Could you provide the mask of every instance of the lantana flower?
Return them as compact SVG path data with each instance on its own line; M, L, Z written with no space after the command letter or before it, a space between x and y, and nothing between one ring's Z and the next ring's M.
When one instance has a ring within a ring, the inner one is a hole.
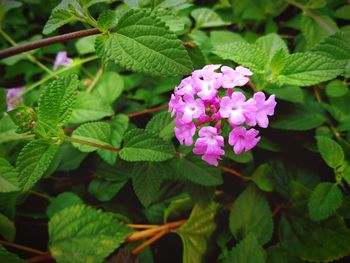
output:
M55 59L53 67L53 70L55 70L59 67L57 66L62 66L66 67L71 65L73 62L73 60L68 57L66 51L60 51L62 52L58 52Z
M7 100L7 111L9 111L13 109L16 105L22 102L23 102L23 98L20 95L24 92L25 88L23 87L16 87L12 88L9 88L7 91L6 102ZM11 101L16 97L18 98L14 100L15 101Z
M172 117L175 116L175 133L176 137L180 143L189 146L194 145L193 154L202 155L202 159L208 163L217 166L218 162L225 153L223 149L225 143L224 138L221 134L222 130L222 125L229 125L231 130L228 136L228 142L235 154L240 154L255 147L260 140L259 131L253 128L247 128L248 125L252 127L257 125L263 128L267 128L269 123L268 117L274 114L276 103L274 94L267 98L263 92L256 92L251 99L247 99L243 93L234 89L236 87L242 87L249 82L249 78L253 73L247 68L239 66L234 69L226 66L216 65L208 65L203 68L193 72L192 75L182 80L179 86L175 87L174 91L169 102L169 111ZM194 141L197 130L199 137Z

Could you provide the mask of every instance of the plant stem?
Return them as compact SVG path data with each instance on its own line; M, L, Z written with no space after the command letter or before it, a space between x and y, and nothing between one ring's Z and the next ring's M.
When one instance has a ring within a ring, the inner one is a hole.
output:
M16 96L9 101L9 103L12 103L22 96L30 91L46 82L52 78L52 77L53 76L49 75L45 77L29 86L20 94ZM81 59L74 63L73 65L59 69L59 70L55 73L60 74L73 68L81 65L85 63L89 62L98 58L96 55L95 55L82 59Z
M166 232L168 231L164 230L162 231L161 231L145 242L139 245L139 246L132 250L132 254L137 254L155 242L166 234L168 233Z
M127 225L129 228L142 229L146 229L155 228L159 227L159 225L155 225L141 224L129 224Z
M74 137L64 136L61 139L65 141L67 141L82 144L87 145L98 148L112 151L117 153L122 149L114 147L113 146L105 145L100 144L83 140Z
M169 106L167 105L161 105L156 107L148 109L147 109L137 112L128 114L128 117L131 118L141 115L148 113L150 113L164 109L165 109Z
M26 56L28 60L37 65L49 74L55 77L57 77L57 75L52 71L44 65L32 55L28 54L25 53ZM0 27L0 33L9 43L15 47L17 47L17 43L4 31ZM0 52L1 54L1 50Z
M162 231L164 231L167 233L174 229L178 228L179 227L184 224L187 220L186 219L184 220L175 221L170 223L169 223L156 227L141 231L136 232L129 236L126 240L128 243L151 237L155 236L157 234Z
M288 3L300 9L309 16L314 19L317 24L326 32L330 34L334 34L336 31L324 20L319 16L317 15L312 11L303 5L292 0L287 0Z
M229 173L238 177L247 178L247 177L233 169L222 165L219 165L219 168L224 171Z
M88 87L86 91L88 93L90 93L96 84L99 79L102 75L103 71L102 66L97 72L94 78Z
M87 36L94 35L100 33L99 29L95 28L91 28L93 29L89 29L77 31L70 33L52 37L47 38L20 45L5 49L0 51L0 59L15 55L24 52L43 47L58 43L59 43Z
M29 192L32 194L40 197L50 201L51 200L54 198L50 196L45 193L41 193L36 191L30 190Z
M0 240L0 244L4 245L5 246L17 249L28 252L39 255L47 256L49 257L51 256L47 253L43 251L32 248L22 245L5 241L4 240Z

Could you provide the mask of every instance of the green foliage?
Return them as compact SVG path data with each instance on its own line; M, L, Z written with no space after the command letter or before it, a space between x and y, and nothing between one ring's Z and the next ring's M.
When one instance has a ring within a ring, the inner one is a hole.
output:
M75 102L76 98L76 90L79 83L77 75L69 75L69 76L60 78L48 84L45 88L41 94L38 102L39 106L38 111L38 117L39 121L43 122L53 128L62 126L70 119Z
M0 260L1 262L16 263L22 263L25 262L21 259L15 254L8 251L1 245L0 248Z
M320 136L316 136L317 142L317 147L322 157L327 164L329 166L332 168L336 168L344 163L344 152L340 145L336 142L333 140L326 137Z
M262 263L266 262L266 255L263 249L259 244L255 236L250 234L237 244L229 253L228 257L224 262L228 263L231 262L235 262L239 263L250 262Z
M336 184L328 183L324 182L317 185L311 194L308 204L310 218L314 221L318 221L323 220L328 218L341 206L342 200L342 193Z
M198 205L194 207L189 218L187 222L177 229L176 231L180 236L182 240L184 250L183 253L183 263L189 263L202 262L204 258L204 253L206 252L210 238L216 227L214 219L217 213L219 205L213 202L204 208L202 208Z
M120 245L130 233L129 229L115 218L112 213L104 213L100 210L96 210L82 204L78 204L64 209L53 215L49 222L49 233L50 241L49 246L50 252L58 262L85 262L89 261L96 262L103 262L103 259L120 246Z
M102 98L106 102L110 104L114 102L121 94L124 88L124 83L120 75L114 72L104 72L96 84L92 93L94 96Z
M157 136L152 132L146 130L138 129L133 129L125 134L124 139L124 144L122 149L120 152L120 157L127 161L147 161L158 162L167 160L173 158L175 153L173 146L169 143L163 140Z
M185 179L197 184L205 186L213 186L222 184L221 170L216 167L209 165L201 160L198 156L192 155L191 154L184 157L180 157L177 161L176 172L179 178Z
M2 23L5 16L11 9L18 8L22 6L22 3L18 1L9 0L5 0L0 3L0 27Z
M250 235L254 235L259 243L263 245L270 240L273 232L273 227L272 214L270 209L268 203L265 198L258 190L253 187L248 187L235 201L232 206L230 214L230 223L229 221L230 230L237 240L248 237Z
M158 76L167 76L182 75L190 73L192 69L191 62L186 51L174 34L168 30L164 23L155 16L146 11L137 10L139 11L130 11L122 16L115 30L116 32L111 34L104 40L103 47L103 51L104 55L113 61L128 69L138 72L143 72L147 74ZM98 51L101 47L95 49Z
M8 161L2 158L0 158L0 192L3 193L14 192L19 191L18 184L18 175L16 170L11 165Z
M269 165L265 163L266 164L261 164L254 172L251 178L252 181L262 190L268 192L270 192L274 190L274 183L271 169Z
M46 210L46 213L49 218L52 218L53 215L68 207L74 206L76 205L83 204L83 202L80 197L75 194L71 192L63 192L57 196L52 200L51 201Z
M16 169L18 173L18 177L19 185L21 191L25 192L35 185L47 169L57 150L57 145L43 139L34 140L25 145L19 154L16 164Z
M194 19L196 23L196 28L206 28L222 26L227 25L227 22L223 21L221 17L214 11L208 8L200 8L193 10L191 13L191 15Z
M161 112L153 117L147 124L146 129L154 132L160 135L159 136L159 137L167 141L174 137L174 128L175 126L169 112Z

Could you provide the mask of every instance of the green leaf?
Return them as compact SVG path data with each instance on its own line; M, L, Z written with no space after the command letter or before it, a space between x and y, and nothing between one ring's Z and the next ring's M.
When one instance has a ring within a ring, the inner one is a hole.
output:
M18 184L18 174L17 172L8 161L2 158L0 158L0 193L6 193L19 191Z
M230 23L225 22L216 12L209 8L206 8L202 7L204 8L200 8L194 9L191 13L191 15L194 19L196 23L196 28L203 28L218 27L227 25Z
M175 153L173 145L165 141L158 137L153 133L149 131L141 129L133 129L125 134L124 139L124 146L119 154L121 158L127 161L150 161L155 162L164 161L173 158Z
M318 221L323 220L328 218L341 206L342 200L342 193L336 184L327 182L323 182L318 184L311 194L308 203L309 214L310 218L314 221Z
M127 180L122 181L118 182L112 182L104 180L98 179L96 179L91 181L88 187L88 192L98 200L102 202L110 201L123 187L127 182Z
M267 249L267 262L270 263L303 263L303 261L299 258L295 256L294 256L281 246L281 244L277 244L277 245L272 246Z
M334 11L336 12L334 13L335 17L346 20L350 20L350 5L348 4L346 5L344 5Z
M252 182L253 180L257 186L262 190L268 192L272 192L274 189L274 183L271 169L269 165L270 164L265 163L258 166L258 167L254 172L251 178Z
M104 99L104 100L110 104L111 104L121 95L124 88L124 82L120 75L118 73L114 72L110 71L112 72L104 72L96 84L96 85L93 90L92 94Z
M12 9L17 8L22 6L22 3L18 1L6 0L2 0L0 4L0 27L1 25L3 20L7 12L11 10Z
M78 86L79 82L77 75L67 75L69 76L59 78L53 81L47 85L41 94L38 102L39 106L38 113L38 120L44 122L54 128L57 126L62 126L70 119L72 112L76 99L76 90Z
M332 34L331 32L335 32L339 30L336 23L329 17L327 16L319 16L318 20L322 20L324 25L325 25L330 29L326 31L324 28L319 25L319 22L312 18L308 15L307 14L303 14L301 18L300 24L301 30L306 40L307 45L309 48L320 42Z
M344 70L344 66L343 63L334 60L321 55L309 52L303 53L295 53L287 57L285 63L286 66L281 70L280 74L277 79L281 84L285 84L301 86L309 86L317 84L334 78L341 74Z
M316 53L333 59L342 61L350 59L350 48L348 44L350 41L350 32L348 31L342 30L327 38L323 41L315 46L312 50L312 51Z
M289 130L301 131L310 130L317 127L322 125L326 120L324 113L321 108L317 104L313 104L309 103L308 105L295 105L293 109L290 109L288 113L283 114L281 113L278 118L271 122L271 126L278 129Z
M107 146L110 146L111 129L110 125L106 122L93 122L91 123L86 123L82 125L72 133L72 137L75 138L93 143L99 144ZM81 151L84 152L92 152L98 149L100 149L99 148L92 146L73 142L73 145Z
M169 30L162 21L157 18L154 14L144 10L130 10L121 17L117 27L115 28L115 32L110 34L106 39L102 39L97 48L99 54L105 56L116 63L126 68L137 72L141 72L156 76L173 76L189 74L192 70L192 64L185 48L181 45L181 41L177 39L176 35Z
M180 179L186 179L192 182L200 185L209 186L213 186L222 184L223 182L220 169L214 166L210 165L205 162L199 157L192 154L190 154L184 157L178 158L177 162L176 171Z
M13 222L7 217L0 213L0 235L10 242L13 242L15 238L16 232L16 228L14 222Z
M242 41L238 42L238 41L231 44L220 45L214 47L213 52L215 54L223 59L231 60L235 62L240 65L250 68L254 72L264 72L265 66L268 61L268 56L265 51L261 50L257 45L251 44Z
M245 263L249 262L260 263L265 263L266 261L266 253L258 242L255 236L251 234L247 236L236 245L229 253L228 258L223 262L228 263L234 262L237 263Z
M283 247L294 255L298 256L305 261L318 262L331 262L347 255L350 253L350 231L346 226L342 218L338 216L334 216L326 220L315 222L303 217L298 217L292 214L288 214L288 218L283 216L280 225L280 237Z
M48 168L57 150L57 145L49 142L43 139L34 140L25 145L19 154L16 165L16 169L20 177L18 177L20 189L24 192L28 191L32 186L34 186Z
M75 21L78 19L72 13L67 10L63 9L54 9L51 14L48 20L45 25L43 30L43 34L47 35L51 33L60 27L73 21Z
M146 130L149 130L154 132L155 133L159 134L159 137L167 141L171 140L174 136L174 121L173 121L169 112L162 112L157 114L148 122L146 126Z
M0 262L13 263L22 263L25 262L21 259L15 254L8 251L1 245L0 246Z
M272 85L267 87L263 90L271 94L275 94L277 99L280 99L294 103L303 103L305 102L305 98L303 90L300 87L291 85L277 86L272 86Z
M334 169L343 164L345 159L344 154L344 152L342 148L338 143L333 140L326 137L320 136L316 136L317 142L317 147L322 157L329 167L334 168Z
M328 96L333 98L340 97L341 97L346 94L349 90L346 84L339 80L332 80L332 81L328 83L325 90L327 95Z
M104 258L106 257L122 244L131 231L125 225L121 223L110 213L105 213L99 210L82 205L76 205L64 209L53 215L48 224L49 232L49 249L52 256L56 259L58 263L73 262L79 263L92 262L103 262Z
M144 207L147 207L155 201L159 195L161 184L166 176L167 172L167 167L162 163L146 162L141 163L135 163L133 171L132 184L133 182L133 188L138 198Z
M72 115L68 123L74 124L78 124L90 121L94 121L115 114L109 103L105 103L103 99L93 95L89 93L82 92L78 93L78 94L76 103L73 110Z
M96 52L95 51L95 46L94 46L96 38L96 35L92 35L94 36L89 36L78 39L75 43L75 45L76 49L79 54L79 55L83 55Z
M11 119L9 115L2 117L2 119L0 119L0 144L6 143L7 142L14 141L20 139L24 139L26 135L20 134L19 134L16 132L17 126Z
M182 240L183 246L183 263L194 263L203 262L204 258L204 255L207 250L208 245L211 239L210 238L216 227L214 219L218 211L219 205L213 202L207 206L203 208L198 205L195 206L192 211L189 219L180 227L176 231L180 236Z
M268 203L263 195L254 187L248 187L245 191L240 194L238 198L234 202L230 214L229 222L230 230L237 240L247 237L250 234L254 234L258 241L262 246L271 239L273 231L273 226L272 213L269 207Z
M111 10L104 10L100 15L97 21L97 25L100 31L105 32L106 32L116 26L118 22L118 18L116 12L115 12Z
M214 30L210 31L210 40L213 47L226 44L230 44L233 42L240 41L244 41L244 40L239 34L226 30Z
M165 9L166 10L157 10L157 17L165 23L168 28L169 26L169 30L177 34L181 34L183 31L185 27L185 24L182 18L176 15L170 11Z
M50 218L52 218L54 214L55 214L69 207L81 204L83 204L83 202L80 197L75 194L71 192L64 192L57 195L52 201L51 199L50 203L46 209L46 215Z
M288 53L288 48L286 44L280 36L275 33L271 33L258 38L255 43L258 47L266 53L268 57L268 60L271 61L274 56L278 51L282 49L286 53Z

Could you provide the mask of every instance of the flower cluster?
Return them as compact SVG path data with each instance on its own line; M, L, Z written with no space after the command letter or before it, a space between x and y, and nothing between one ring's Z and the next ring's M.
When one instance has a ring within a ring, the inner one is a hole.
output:
M175 87L174 94L172 94L169 104L169 111L175 118L175 134L180 143L189 146L193 145L194 137L198 128L198 138L194 145L193 153L202 155L202 159L212 165L217 165L219 160L224 153L224 137L220 136L225 119L231 128L228 140L229 145L233 146L233 151L237 154L250 150L259 142L260 137L258 137L259 131L253 128L247 129L246 126L259 126L263 128L267 127L269 123L268 116L272 116L276 105L275 96L271 95L267 100L263 92L256 92L251 99L247 99L243 93L239 91L234 91L233 87L240 87L245 85L249 81L249 77L253 74L249 69L239 66L234 69L226 66L216 65L207 65L202 69L193 71L192 75L182 80L179 86ZM220 69L221 72L216 72Z

